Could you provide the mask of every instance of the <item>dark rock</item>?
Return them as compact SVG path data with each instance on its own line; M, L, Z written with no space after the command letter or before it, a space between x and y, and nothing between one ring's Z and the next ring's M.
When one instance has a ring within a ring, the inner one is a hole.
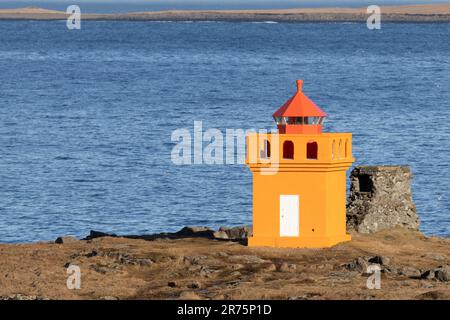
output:
M94 250L91 250L93 251L87 253L87 254L84 255L89 258L94 257L98 255L98 252Z
M185 227L176 233L176 235L184 237L201 237L210 238L210 239L214 238L214 230L211 229L207 227Z
M174 281L170 281L169 283L168 281L168 286L173 288L176 287L177 287L177 283Z
M188 284L188 286L186 287L193 289L197 289L201 287L201 284L197 281L193 281L192 283Z
M76 238L71 236L60 236L62 237L58 237L55 241L56 244L63 244L74 243L80 241Z
M428 270L424 272L421 275L421 279L427 279L429 280L434 279L434 271L432 270Z
M91 230L89 236L88 236L82 240L91 240L96 238L107 237L117 237L117 235L115 234L110 234L98 231Z
M359 166L352 170L350 177L351 185L347 208L347 227L361 233L370 233L379 231L385 229L400 227L409 229L418 230L419 226L419 219L417 214L415 205L412 198L411 185L412 174L409 167L405 166Z
M367 261L370 263L377 264L381 265L386 266L390 263L390 258L389 258L385 256L374 256Z

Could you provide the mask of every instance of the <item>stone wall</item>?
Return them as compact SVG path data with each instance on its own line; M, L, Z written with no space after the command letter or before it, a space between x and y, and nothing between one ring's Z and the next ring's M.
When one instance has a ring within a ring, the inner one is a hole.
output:
M347 228L362 233L370 233L389 228L400 227L411 229L418 230L419 226L419 219L417 214L415 205L412 198L411 185L412 174L410 168L406 166L360 166L354 168L351 173L350 178L351 184L347 207Z

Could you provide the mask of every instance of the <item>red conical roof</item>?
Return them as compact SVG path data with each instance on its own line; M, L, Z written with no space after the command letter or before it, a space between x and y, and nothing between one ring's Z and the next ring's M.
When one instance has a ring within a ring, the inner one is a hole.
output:
M303 80L297 80L297 93L292 97L282 106L273 114L273 117L326 117L326 113L323 111L306 96L302 93L302 88Z

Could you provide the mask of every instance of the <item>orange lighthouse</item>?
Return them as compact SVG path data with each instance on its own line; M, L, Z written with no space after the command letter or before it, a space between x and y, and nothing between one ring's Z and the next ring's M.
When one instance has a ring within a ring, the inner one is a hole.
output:
M352 133L322 133L322 127L326 114L302 92L302 80L297 80L297 93L273 114L279 133L251 133L247 135L247 154L246 163L252 172L253 180L253 237L249 238L248 246L295 247L327 247L352 239L346 232L346 172L354 161L352 154Z

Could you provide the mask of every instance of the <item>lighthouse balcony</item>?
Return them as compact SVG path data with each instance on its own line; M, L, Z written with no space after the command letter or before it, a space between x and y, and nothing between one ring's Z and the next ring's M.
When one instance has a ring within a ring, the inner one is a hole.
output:
M270 134L252 133L247 136L246 142L247 144L247 150L246 163L250 168L267 167L275 164L286 167L297 167L300 165L312 167L328 166L332 167L354 162L352 151L352 133L324 133L315 135L299 134Z

